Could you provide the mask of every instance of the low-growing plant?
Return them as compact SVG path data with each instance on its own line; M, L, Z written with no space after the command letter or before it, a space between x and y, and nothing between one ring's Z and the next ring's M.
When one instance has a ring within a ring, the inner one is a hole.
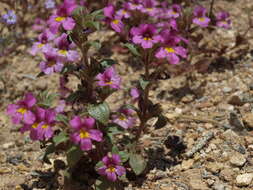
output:
M44 77L56 73L60 76L58 93L41 92L37 95L30 93L26 93L24 99L8 106L7 112L11 117L14 124L21 125L20 132L29 132L31 140L38 141L46 146L42 160L49 163L48 156L53 153L63 153L66 157L67 165L66 172L65 189L74 190L72 184L82 165L88 166L87 172L91 178L89 184L96 189L119 189L123 186L119 181L127 181L126 174L131 171L140 176L145 170L147 163L143 149L140 145L140 138L147 130L149 119L158 118L156 125L163 128L168 120L163 114L160 104L153 103L149 96L152 86L157 83L163 74L169 70L169 75L186 71L192 71L191 62L193 58L202 53L210 57L221 54L224 49L214 51L206 48L201 43L204 32L211 32L217 28L230 29L231 21L227 12L223 11L216 12L214 8L214 1L211 1L207 8L194 1L181 1L177 4L170 1L146 0L112 1L102 1L107 6L102 9L93 9L100 6L97 2L87 1L63 0L65 1L57 6L48 0L46 6L53 9L52 14L46 22L39 20L33 28L38 31L42 31L30 52L34 56L43 56L43 60L39 64L41 71L37 77ZM120 76L117 72L117 62L109 57L98 56L94 52L94 48L98 53L102 46L100 41L91 37L93 33L100 34L96 31L106 30L107 26L113 29L118 35L118 42L122 44L122 48L127 48L139 61L144 71L139 77L139 83L128 90L132 100L115 110L111 110L111 106L108 102L108 98L117 91L124 90ZM79 81L78 87L72 89L66 86L71 77L76 77ZM54 107L54 101L58 101L58 105Z

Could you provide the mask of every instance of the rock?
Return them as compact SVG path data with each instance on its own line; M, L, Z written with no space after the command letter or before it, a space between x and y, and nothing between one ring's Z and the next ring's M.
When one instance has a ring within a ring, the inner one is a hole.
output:
M208 170L213 173L215 174L219 173L222 168L223 170L223 164L221 163L213 162L209 162L206 166L207 170Z
M237 153L232 154L232 156L230 158L230 162L232 165L239 166L239 167L244 165L246 161L246 157L245 159L244 155L241 154L236 152Z
M230 168L226 168L222 170L221 169L220 175L221 179L225 180L226 181L232 181L233 179L234 171Z
M232 91L232 88L229 87L225 87L221 90L225 93L228 93Z
M190 160L183 160L182 164L181 165L182 170L187 170L191 168L194 163L194 160L192 159L188 159Z
M192 190L209 190L209 189L206 184L206 182L205 184L202 180L201 182L201 179L192 179L194 180L190 180L189 185L190 185Z
M6 143L2 145L2 148L6 150L6 149L13 148L15 144L14 142L8 142L10 143Z
M253 173L246 173L244 174L238 175L236 178L236 185L239 186L246 186L250 185L250 184L252 181L253 177Z
M245 114L244 114L242 118L244 123L246 124L246 126L252 129L253 129L253 113L247 113Z
M225 190L226 188L224 184L216 182L215 184L214 182L214 185L212 187L213 190Z
M242 95L233 95L229 97L228 102L229 104L238 106L242 106L244 104L243 97Z
M190 170L186 170L183 174L183 175L187 180L191 190L209 190L209 189L206 183L203 181L202 180L201 170L197 169L188 169Z

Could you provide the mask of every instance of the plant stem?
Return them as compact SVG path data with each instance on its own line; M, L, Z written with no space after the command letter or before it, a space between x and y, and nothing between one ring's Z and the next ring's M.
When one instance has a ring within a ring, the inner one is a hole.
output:
M141 123L140 123L136 136L136 141L138 141L141 136L142 133L146 125L147 119L148 121L147 115L149 96L150 84L148 84L145 88L143 92L143 103L142 101L143 106L141 112L142 112L140 116L139 115L140 119ZM150 82L149 61L149 52L147 52L145 51L143 55L143 59L145 70L145 80Z
M214 3L215 0L212 0L210 4L210 7L208 16L210 17L212 14Z

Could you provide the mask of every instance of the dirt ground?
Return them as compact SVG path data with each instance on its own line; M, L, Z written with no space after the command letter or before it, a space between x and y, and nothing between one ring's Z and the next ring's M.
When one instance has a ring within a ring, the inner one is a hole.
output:
M150 126L148 134L142 137L142 143L149 158L149 171L147 175L135 178L124 190L142 190L146 189L157 190L253 190L253 55L251 46L249 53L242 58L235 61L220 61L212 65L205 74L193 73L189 76L184 75L161 81L152 89L151 98L156 102L161 102L165 114L169 119L169 123L161 129L157 129L153 126L155 119L149 122ZM63 182L60 176L56 181L52 173L53 165L42 164L39 158L42 153L39 144L30 141L27 134L23 135L17 131L17 127L12 125L5 113L6 106L20 98L26 91L37 92L44 90L56 91L59 77L55 75L36 79L35 74L39 73L38 62L27 53L27 47L23 47L23 53L15 56L0 57L0 75L5 82L0 81L0 190L22 190L55 189ZM233 28L229 31L218 30L219 36L226 42L234 36L238 30L243 31L247 24L245 8L253 6L252 0L245 0L223 1L219 0L216 8L224 8L232 14ZM114 54L113 57L119 61L119 71L127 88L136 80L136 73L142 72L126 65L126 56ZM120 92L109 100L116 107L122 103L124 93Z

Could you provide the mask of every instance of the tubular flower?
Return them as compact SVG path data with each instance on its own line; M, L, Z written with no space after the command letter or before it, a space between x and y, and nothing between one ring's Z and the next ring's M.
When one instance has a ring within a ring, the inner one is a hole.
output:
M112 181L116 181L118 176L120 177L121 176L125 174L126 172L125 168L122 166L121 165L121 160L119 155L115 154L107 154L107 156L103 157L102 161L104 165L105 166L101 166L103 167L98 168L98 173L101 175L106 176L108 180Z
M14 124L19 124L22 122L26 124L33 124L35 120L35 116L33 112L32 111L33 106L36 104L36 99L33 95L32 93L27 93L24 99L19 101L15 104L9 104L7 108L7 114L10 115Z
M79 56L78 52L74 50L70 50L75 47L74 43L69 42L68 38L67 40L68 35L64 33L53 41L55 42L55 43L58 49L57 52L58 57L60 57L63 62L67 61L74 62L78 60Z
M152 48L154 44L159 42L161 40L161 36L156 34L156 28L154 25L150 24L142 24L138 26L140 27L133 27L130 32L133 37L132 38L133 43L141 45L144 49Z
M207 10L204 7L200 6L196 6L194 10L194 11L193 15L194 13L193 23L194 23L202 27L207 27L210 21L210 17L209 19L206 15Z
M217 26L222 28L229 29L231 25L231 20L229 19L229 15L230 16L228 12L219 12L218 14L217 12L216 19L216 24Z
M115 31L119 33L121 33L123 31L124 25L122 21L121 20L122 16L116 15L115 13L115 9L113 5L109 5L103 9L104 14L106 18L105 21L106 23L110 24L111 28Z
M54 33L54 34L58 32L60 26L62 25L62 27L66 30L71 30L73 29L75 25L75 20L70 17L73 11L77 6L75 0L65 0L62 5L59 6L56 12L56 13L51 16L50 17L48 21L49 27L52 33Z
M92 117L80 118L79 116L75 116L70 122L70 124L73 130L73 132L71 136L72 141L76 144L79 144L82 150L87 151L92 149L92 141L96 141L98 142L102 141L102 137L103 135L101 131L94 129L93 128L95 123L95 119L91 118Z
M96 79L98 80L97 85L100 86L108 86L113 89L119 89L120 87L121 79L120 77L116 72L113 66L108 68L104 71L104 72L97 75Z
M51 48L51 51L48 51L44 53L46 60L47 61L42 61L39 66L42 71L47 75L51 74L55 72L61 72L62 69L64 65L59 58L56 51L54 50L56 49Z
M130 128L134 126L136 122L136 118L133 116L134 112L134 110L130 109L121 109L117 112L118 114L112 116L113 118L113 123L115 123L122 127L122 128L126 129Z
M54 34L50 32L50 30L46 29L48 30L42 31L44 32L40 34L38 38L38 42L35 42L32 47L31 52L30 50L31 55L35 56L39 51L42 51L44 53L49 50L50 50L51 46L48 44L50 40L52 40L54 38Z

